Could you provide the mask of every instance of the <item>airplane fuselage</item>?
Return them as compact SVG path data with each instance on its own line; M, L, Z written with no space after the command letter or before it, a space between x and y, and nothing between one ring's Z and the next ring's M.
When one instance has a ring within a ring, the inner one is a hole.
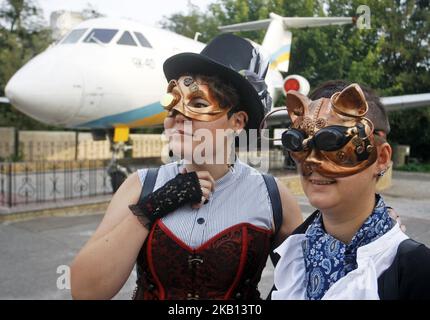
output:
M175 53L184 52L200 52L204 44L168 31L149 27L131 21L102 18L85 21L74 28L66 37L31 60L25 65L11 78L6 87L6 95L14 106L24 113L44 123L73 128L111 128L119 126L126 126L130 128L162 124L165 113L159 102L160 98L165 91L167 85L162 68L164 60Z

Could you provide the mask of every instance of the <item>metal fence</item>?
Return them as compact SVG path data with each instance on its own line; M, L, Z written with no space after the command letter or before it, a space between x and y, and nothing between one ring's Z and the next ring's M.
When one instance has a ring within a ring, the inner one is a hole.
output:
M81 198L112 193L111 179L107 173L108 160L83 160L81 161L52 161L18 162L20 163L6 162L0 163L0 206L12 207L17 205Z

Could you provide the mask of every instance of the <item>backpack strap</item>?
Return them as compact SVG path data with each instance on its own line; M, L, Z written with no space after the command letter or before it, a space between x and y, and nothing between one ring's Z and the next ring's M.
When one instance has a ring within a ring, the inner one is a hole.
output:
M138 203L139 205L143 200L143 198L152 192L155 185L158 174L159 168L149 168L146 175L141 192Z
M143 198L152 192L154 188L157 179L159 168L149 168L146 175L138 202L140 205L143 200ZM142 271L138 263L136 263L137 280L138 282L141 276L142 272Z
M275 179L272 175L262 174L264 180L266 184L272 207L273 219L274 220L275 232L272 238L275 238L279 230L282 225L283 217L283 213L282 204L278 187ZM281 256L273 252L274 247L272 247L270 253L270 257L273 264L275 267Z
M421 244L411 239L406 239L399 244L396 255L391 265L378 279L378 293L381 299L386 300L396 300L400 299L399 266L399 260L401 256L418 248Z
M272 207L272 211L275 229L274 238L275 238L282 224L283 218L283 213L282 204L278 187L275 178L271 175L266 174L262 174L264 180L267 188ZM275 267L280 258L280 256L273 251L274 247L272 246L270 253L270 259ZM271 295L272 291L276 289L274 284L267 298L269 300L271 300Z
M283 213L282 204L278 187L275 178L271 175L266 174L262 174L264 180L267 188L271 203L272 207L274 223L275 227L275 235L277 234L282 224L283 217Z

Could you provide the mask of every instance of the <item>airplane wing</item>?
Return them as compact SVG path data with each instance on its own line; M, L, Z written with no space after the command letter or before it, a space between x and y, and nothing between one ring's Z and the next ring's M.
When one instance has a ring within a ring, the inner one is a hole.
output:
M283 20L284 26L288 28L297 28L316 27L333 25L337 25L350 24L354 22L354 17L284 17Z
M430 93L424 93L422 94L417 94L397 96L387 97L381 97L381 101L384 105L387 112L410 109L415 108L426 107L430 107ZM275 125L287 124L288 120L288 114L286 110L284 111L280 111L275 113L268 118L267 123L272 126ZM272 110L281 109L279 108L273 108Z
M334 25L340 25L354 23L355 18L351 17L282 17L273 13L270 13L270 19L265 19L257 21L247 22L235 24L224 26L218 28L223 32L227 32L248 31L264 29L268 27L273 19L281 19L285 28L295 28L316 27Z
M425 107L430 106L430 93L425 93L421 94L417 94L397 96L387 97L381 97L381 102L385 105L387 111L394 111L408 109L412 108Z
M264 29L268 27L271 21L271 19L263 19L263 20L248 22L241 23L223 26L219 27L219 29L223 32L231 32L246 31L250 31Z
M2 103L9 104L10 102L8 98L4 97L0 97L0 103Z

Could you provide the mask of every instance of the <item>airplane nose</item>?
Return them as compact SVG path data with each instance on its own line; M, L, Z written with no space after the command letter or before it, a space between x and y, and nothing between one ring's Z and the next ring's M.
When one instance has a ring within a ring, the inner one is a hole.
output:
M35 58L21 68L8 82L5 89L5 93L11 102L13 106L22 112L45 123L56 125L62 125L79 110L82 99L83 85L83 79L78 67L70 59L65 59L57 54L53 54L54 49L46 51Z

